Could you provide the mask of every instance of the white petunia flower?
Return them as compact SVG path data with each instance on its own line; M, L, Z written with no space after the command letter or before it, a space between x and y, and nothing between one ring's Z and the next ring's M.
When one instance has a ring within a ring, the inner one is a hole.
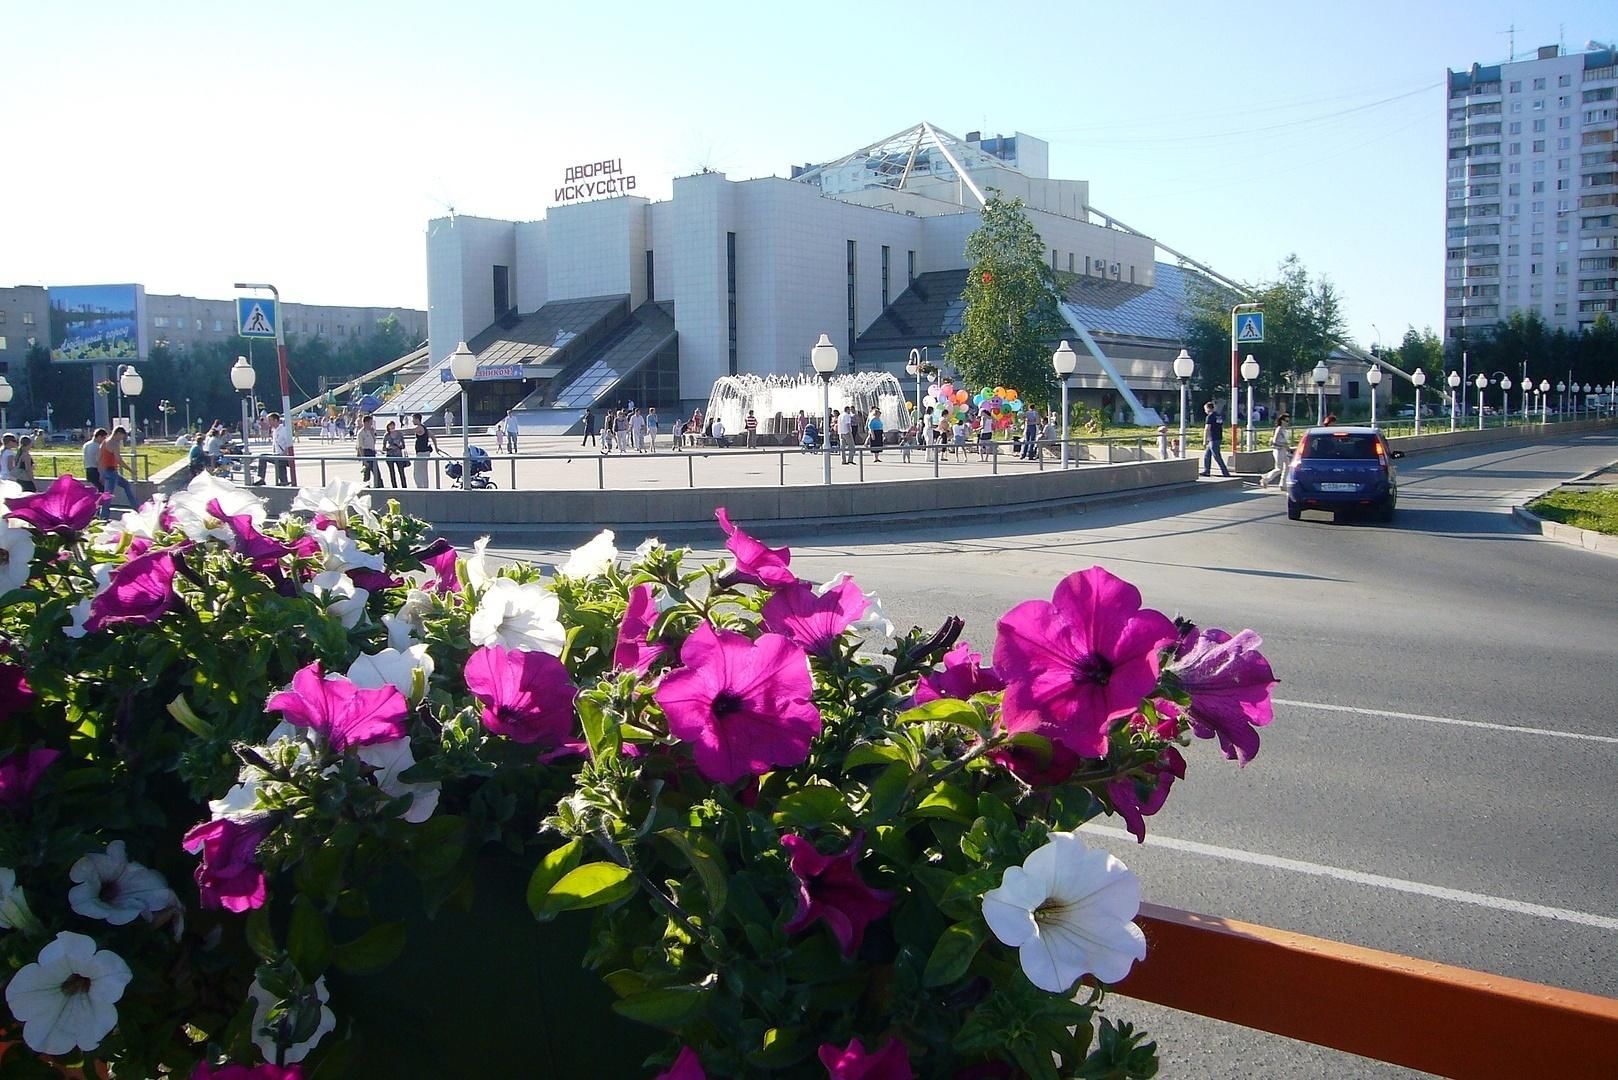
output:
M425 644L416 644L403 649L391 648L372 654L362 654L351 665L346 674L350 681L362 688L379 688L385 685L393 685L412 704L418 704L424 696L435 666Z
M1146 957L1144 933L1131 921L1138 914L1141 897L1137 877L1107 851L1088 849L1076 833L1052 833L1049 842L1029 855L1022 866L1006 869L1000 886L983 894L982 909L986 923L1002 943L1019 949L1019 960L1027 978L1038 988L1055 993L1066 993L1078 978L1091 973L1101 982L1114 983L1126 977L1133 963Z
M23 1041L39 1054L64 1055L76 1048L87 1051L96 1048L118 1023L115 1006L133 976L125 960L109 950L98 950L94 940L79 933L61 932L41 950L37 960L18 971L6 988L5 997L14 1019L23 1023Z
M369 595L367 590L357 588L346 574L338 571L326 571L315 576L303 586L304 591L312 595L324 605L328 614L340 620L345 628L353 628L363 615Z
M30 909L23 889L17 885L15 871L9 868L0 867L0 928L37 932L43 929L38 919Z
M472 554L464 559L466 575L466 584L473 590L482 589L492 578L493 574L489 567L486 549L491 537L483 536L473 543Z
M385 562L380 554L367 552L345 531L333 524L312 532L322 551L324 558L323 569L330 571L345 571L351 569L368 569L380 572L385 569Z
M350 480L334 479L321 488L302 487L292 503L292 510L306 510L332 519L345 528L355 519L370 525L375 525L375 518L371 508L371 498L365 485Z
M615 535L612 530L603 530L588 543L571 551L567 561L556 568L557 575L582 580L588 580L604 575L614 564L618 556L618 551L614 545Z
M94 594L79 601L69 611L71 623L63 628L64 635L75 639L85 636L85 627L95 595L99 596L109 585L111 576L116 567L110 563L97 563L92 568L92 574L96 583Z
M639 544L634 550L633 557L636 562L644 560L656 550L665 546L657 537L648 537Z
M0 521L0 595L22 586L30 577L32 559L36 550L30 529L13 525L8 520Z
M261 986L256 977L248 989L248 997L255 1005L252 1023L252 1041L268 1061L275 1061L277 1050L275 1040L262 1032L269 1019L269 1014L277 999ZM311 1036L305 1041L288 1046L284 1053L284 1064L294 1064L301 1062L323 1037L336 1028L335 1014L326 1004L330 998L323 975L315 981L314 988L321 1006L319 1024Z
M261 815L264 811L258 804L259 789L267 774L257 767L243 764L238 773L238 783L232 786L223 798L208 802L212 819L246 820ZM283 741L293 741L299 746L293 766L305 763L312 756L305 736L308 730L299 728L286 721L282 721L271 730L264 744L254 748L261 757L270 757L271 748Z
M20 485L10 480L0 480L0 511L5 508L9 500L25 493Z
M143 914L153 914L179 905L177 898L160 873L128 859L123 840L111 842L103 854L85 854L70 867L69 878L76 883L68 894L70 906L75 913L88 918L102 919L116 926L125 925Z
M207 508L216 499L227 517L247 515L255 528L260 528L265 518L264 502L254 494L230 481L204 472L192 480L184 491L176 494L169 500L168 506L177 527L191 540L200 542L211 538L228 544L234 541L234 534L226 523Z
M849 626L859 639L855 655L868 662L892 664L893 658L886 652L895 642L894 626L887 616L876 592L862 592L866 602L866 611ZM824 595L850 578L849 574L840 572L814 589L815 595Z
M408 737L358 747L355 752L359 759L378 770L374 777L379 788L388 795L395 798L409 794L412 798L410 806L403 816L404 820L411 823L423 823L433 815L439 799L440 782L416 783L399 780L399 775L416 764Z
M560 656L566 640L566 632L559 621L559 602L556 596L537 584L519 584L508 578L496 578L489 581L470 620L469 629L472 644L478 646L498 644L522 651L538 651Z

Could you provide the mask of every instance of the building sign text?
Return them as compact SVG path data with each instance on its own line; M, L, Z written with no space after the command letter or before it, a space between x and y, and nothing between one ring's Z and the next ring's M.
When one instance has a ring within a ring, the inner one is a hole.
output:
M608 159L568 167L564 173L564 183L555 189L554 201L560 203L602 196L616 196L634 191L637 186L637 176L624 174L621 159Z

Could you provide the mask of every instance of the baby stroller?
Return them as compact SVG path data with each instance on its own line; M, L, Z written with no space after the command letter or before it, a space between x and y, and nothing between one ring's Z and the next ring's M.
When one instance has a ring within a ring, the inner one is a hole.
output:
M492 462L487 451L477 446L471 446L468 451L469 477L463 478L462 462L453 458L445 467L445 472L455 483L455 487L465 489L493 489L496 485L489 474L492 473Z

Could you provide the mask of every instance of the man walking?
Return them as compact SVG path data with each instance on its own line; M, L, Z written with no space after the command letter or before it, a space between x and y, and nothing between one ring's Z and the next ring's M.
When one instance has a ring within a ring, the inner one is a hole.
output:
M757 419L753 410L749 408L744 423L746 447L752 449L756 448L758 423Z
M639 409L634 409L631 413L629 424L630 428L631 444L636 451L642 453L646 452L646 426L645 417Z
M655 454L657 449L656 443L658 431L658 418L655 406L649 406L647 410L645 420L647 447L648 451Z
M96 428L91 439L82 445L83 462L86 481L93 484L99 492L102 486L99 465L99 457L101 446L109 436L106 428Z
M1228 479L1231 475L1222 456L1221 446L1223 431L1223 422L1213 402L1205 402L1204 407L1205 420L1204 427L1205 448L1203 455L1200 475L1206 477L1211 475L1211 464L1217 462L1222 475Z
M842 464L854 464L854 444L852 408L846 406L837 416L837 429L838 441L842 454Z
M508 454L515 455L518 450L518 424L512 410L508 410L505 419L505 449Z
M597 432L596 419L592 409L587 409L583 415L584 427L584 433L581 446L592 445L597 445Z

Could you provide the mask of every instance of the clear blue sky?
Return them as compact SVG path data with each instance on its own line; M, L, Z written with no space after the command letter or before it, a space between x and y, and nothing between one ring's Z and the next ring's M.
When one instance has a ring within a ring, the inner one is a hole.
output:
M791 164L835 157L924 119L948 131L1027 132L1050 140L1053 176L1089 179L1093 205L1238 279L1264 278L1290 252L1339 285L1353 337L1366 344L1440 321L1443 248L1444 68L1505 59L1514 22L1518 55L1562 39L1570 49L1618 35L1618 4L1585 0L1514 5L1493 0L1306 5L1261 0L1234 8L1202 3L637 3L55 3L8 4L0 99L8 104L0 285L140 281L151 291L225 297L237 278L273 281L292 302L425 306L424 223L452 203L459 213L518 219L541 217L566 164L612 156L641 177L644 194L666 197L672 177L710 167L739 178L786 173Z

